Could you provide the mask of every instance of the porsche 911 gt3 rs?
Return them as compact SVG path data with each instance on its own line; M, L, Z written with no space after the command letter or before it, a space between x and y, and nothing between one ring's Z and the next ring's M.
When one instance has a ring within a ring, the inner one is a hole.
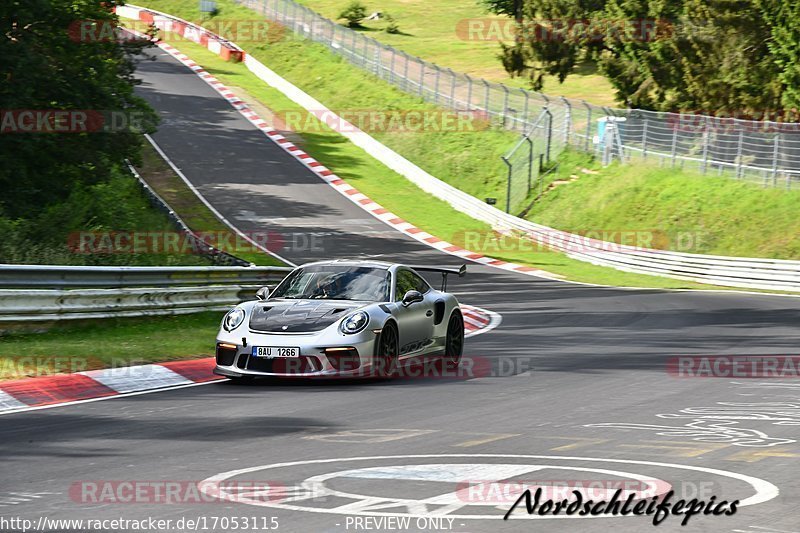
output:
M231 309L224 317L217 337L215 373L234 379L258 376L392 376L404 359L439 355L446 368L456 369L462 356L464 341L464 322L456 297L446 292L447 275L464 276L466 268L411 266L374 261L336 261L313 262L296 268L271 293L266 286L258 291L256 300L244 302ZM417 271L442 273L442 290L435 290Z

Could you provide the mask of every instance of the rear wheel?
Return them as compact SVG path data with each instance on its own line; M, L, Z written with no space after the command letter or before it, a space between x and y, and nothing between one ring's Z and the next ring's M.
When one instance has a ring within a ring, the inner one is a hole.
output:
M449 319L445 341L445 364L448 369L455 369L459 366L463 352L464 340L464 327L463 318L459 312L454 312Z
M397 369L399 348L399 338L398 331L394 323L389 322L383 328L377 341L376 355L375 366L376 364L375 375L381 377L390 377L394 375Z

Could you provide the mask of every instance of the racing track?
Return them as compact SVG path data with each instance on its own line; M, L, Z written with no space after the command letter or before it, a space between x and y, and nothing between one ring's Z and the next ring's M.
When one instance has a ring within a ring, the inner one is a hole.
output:
M692 407L719 407L717 402L784 403L800 406L800 389L785 381L776 389L760 380L676 379L665 373L665 359L678 354L792 354L799 341L797 299L754 295L598 288L545 280L470 264L468 276L449 284L461 301L501 313L504 322L495 330L467 341L466 355L486 357L507 375L465 380L401 380L389 382L261 383L241 387L228 382L0 417L2 472L0 479L0 517L126 518L266 515L279 517L280 532L346 531L346 515L319 511L345 504L332 496L323 501L301 500L294 505L315 507L314 512L235 504L84 504L69 498L70 485L83 480L201 480L225 472L277 463L359 457L458 454L538 455L556 458L403 458L305 464L239 474L239 479L275 482L291 487L312 476L334 477L325 483L342 491L386 498L429 498L433 476L453 491L453 480L485 479L502 467L476 467L459 475L460 467L417 467L429 471L424 481L404 466L416 464L487 463L551 465L526 479L573 479L587 473L563 468L589 467L610 470L599 477L616 479L616 471L662 478L677 488L681 481L708 482L716 495L746 498L755 492L745 482L713 473L643 463L654 462L717 469L758 478L778 485L782 494L727 518L695 517L683 531L796 531L794 505L800 495L796 474L800 449L796 425L777 425L773 419L739 420L735 425L768 444L788 439L777 446L744 447L729 434L728 442L703 443L690 434L659 435L653 430L584 426L601 422L680 426L691 423L693 418L658 418ZM354 205L268 140L194 74L159 49L156 61L140 64L141 93L162 115L163 123L155 139L170 158L221 213L244 231L268 230L286 234L317 233L324 252L287 248L279 252L295 263L326 257L370 256L421 264L459 262L400 234ZM626 518L502 522L459 518L451 524L454 531L605 530L640 531L651 526L648 518ZM332 145L324 162L337 169L348 165ZM379 473L335 473L376 466L387 467ZM680 530L677 518L669 518L658 530ZM497 506L485 506L479 512L503 514ZM414 514L406 504L392 511ZM477 507L466 505L459 513L474 513Z

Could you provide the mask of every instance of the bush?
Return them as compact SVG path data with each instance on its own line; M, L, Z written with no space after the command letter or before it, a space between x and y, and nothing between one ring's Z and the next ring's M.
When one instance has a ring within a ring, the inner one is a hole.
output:
M340 14L338 18L347 20L347 26L351 28L359 27L361 26L361 22L367 15L367 9L362 3L357 0L353 0Z
M399 25L394 17L388 13L384 13L384 18L387 23L387 25L384 29L385 32L391 34L396 34L400 33Z

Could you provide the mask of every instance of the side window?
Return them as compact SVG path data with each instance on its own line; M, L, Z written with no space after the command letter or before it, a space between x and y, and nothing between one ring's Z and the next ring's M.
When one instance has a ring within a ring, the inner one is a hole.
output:
M412 273L407 270L398 270L396 273L396 282L395 301L400 301L409 290L415 290L415 286Z
M413 280L414 287L413 288L419 292L423 294L427 293L430 288L428 284L425 280L415 273L409 272Z
M409 290L416 290L423 294L429 291L430 287L425 280L409 270L399 270L396 275L397 279L395 297L395 301L400 301Z

